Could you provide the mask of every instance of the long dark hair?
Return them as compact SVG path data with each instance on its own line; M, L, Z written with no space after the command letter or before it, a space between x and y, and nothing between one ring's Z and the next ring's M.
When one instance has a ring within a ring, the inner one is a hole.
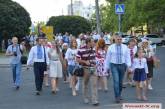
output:
M60 50L59 45L57 39L56 41L52 41L56 44L56 50L58 54L60 54Z
M76 39L73 39L72 38L70 47L72 50L73 46L73 42L76 42L76 47L75 47L77 50L77 43Z
M135 54L135 58L138 58L138 53L141 49L144 53L144 50L142 48L138 47L137 52Z

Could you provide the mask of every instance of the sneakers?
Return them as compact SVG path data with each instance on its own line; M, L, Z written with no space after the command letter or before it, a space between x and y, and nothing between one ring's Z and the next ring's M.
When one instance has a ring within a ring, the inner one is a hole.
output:
M150 83L148 86L149 91L150 90L154 90L153 89L152 87Z
M92 105L97 106L99 105L99 102L97 101L93 102L92 101Z
M77 96L77 95L76 91L72 91L72 96Z

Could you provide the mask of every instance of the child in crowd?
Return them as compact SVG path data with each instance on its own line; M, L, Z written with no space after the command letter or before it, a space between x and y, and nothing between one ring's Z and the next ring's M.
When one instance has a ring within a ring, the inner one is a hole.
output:
M137 52L136 40L134 39L132 39L129 41L128 48L130 52L131 62L131 67L133 64L133 62L135 55ZM129 71L127 71L127 75L128 85L132 86L132 87L136 86L134 85L133 76L133 72Z
M136 55L134 60L133 61L133 65L134 75L133 79L136 83L136 88L137 98L138 100L142 100L146 101L147 99L146 95L147 85L146 81L147 79L148 68L146 58L144 58L144 54L142 49L139 49Z

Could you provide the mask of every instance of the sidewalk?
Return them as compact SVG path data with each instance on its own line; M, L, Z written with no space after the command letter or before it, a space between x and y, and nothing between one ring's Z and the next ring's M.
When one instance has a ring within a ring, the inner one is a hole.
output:
M10 65L10 58L5 56L0 56L0 67L9 67ZM27 65L22 65L24 67Z
M0 56L0 65L9 65L10 63L10 58L5 56Z

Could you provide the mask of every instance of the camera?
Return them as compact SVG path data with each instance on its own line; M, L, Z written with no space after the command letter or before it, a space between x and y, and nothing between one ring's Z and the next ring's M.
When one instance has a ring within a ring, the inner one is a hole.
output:
M17 56L17 52L13 52L14 56Z

